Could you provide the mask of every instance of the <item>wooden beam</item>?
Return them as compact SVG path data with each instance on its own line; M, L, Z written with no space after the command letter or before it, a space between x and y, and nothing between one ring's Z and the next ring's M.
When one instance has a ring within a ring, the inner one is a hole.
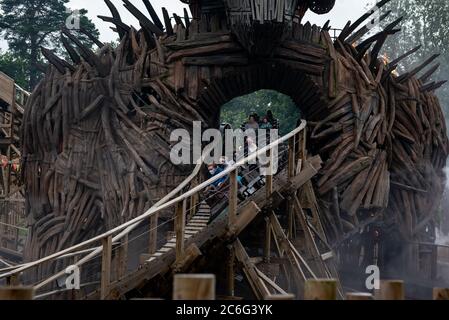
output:
M229 248L229 255L227 263L227 292L228 296L232 296L231 297L235 295L235 251L234 249L231 245Z
M239 210L240 212L238 216L232 220L235 221L230 225L228 233L228 237L236 236L240 234L254 219L260 212L261 210L254 201L250 201L252 202L247 203L244 207Z
M268 263L270 262L271 252L271 225L270 220L267 216L265 219L265 235L264 254L264 260L267 264Z
M400 280L381 280L380 283L380 288L377 290L375 290L375 299L378 300L405 300L404 282Z
M150 217L150 224L149 229L150 227L149 236L149 254L152 254L156 252L157 248L157 240L158 228L158 224L159 214L157 213Z
M101 272L101 300L104 300L107 296L109 292L111 276L111 269L112 247L112 235L102 239L102 243L103 249L102 253Z
M215 288L216 284L216 279L215 275L211 274L179 274L174 276L173 295L173 300L215 300L216 296Z
M239 171L235 170L230 173L229 200L229 208L228 225L231 226L235 221L237 216L238 196L238 181L237 177Z
M372 294L370 293L347 293L346 296L346 300L373 300L374 298Z
M176 204L175 223L176 245L176 260L180 261L183 258L185 249L185 235L186 213L186 198Z
M1 288L0 286L0 300L33 300L34 296L34 288L30 287L7 287Z
M337 280L333 279L313 279L311 280L307 280L305 284L304 297L305 300L337 300Z
M288 176L289 180L292 180L295 175L296 163L295 158L295 135L288 140L289 147L288 159Z
M177 272L181 272L186 269L202 254L200 250L196 244L192 243L186 249L184 255L181 260L177 260L174 264L173 269Z
M117 279L121 279L127 273L128 265L128 235L125 235L123 239L122 238L120 242L120 246L118 249L118 253L117 264L116 269L117 267Z
M449 288L434 288L433 291L433 300L449 300Z
M269 159L267 164L268 166L266 170L266 177L265 175L266 181L266 187L265 185L266 190L266 194L267 198L270 198L272 194L273 190L273 172L272 167L273 169L273 164L272 153L270 149L268 152L268 159Z
M243 270L252 289L257 299L262 300L267 296L271 295L271 293L258 275L255 266L252 262L246 251L240 241L237 239L234 243L234 247L235 251L236 259L242 264Z

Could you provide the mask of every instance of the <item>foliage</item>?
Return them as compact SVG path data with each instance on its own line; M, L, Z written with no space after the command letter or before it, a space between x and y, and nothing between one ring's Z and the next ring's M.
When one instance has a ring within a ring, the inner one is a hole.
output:
M26 73L27 63L24 59L9 52L4 53L0 52L0 70L13 79L14 79L17 84L22 87L27 87L28 83L28 78L26 77Z
M25 87L32 88L37 84L40 75L38 66L43 60L39 49L42 46L54 49L60 53L62 46L60 40L60 32L68 20L72 13L66 6L69 0L0 0L0 26L1 34L8 43L10 54L19 57L25 61L27 65L25 72L20 78L28 79L29 84ZM98 38L99 33L92 21L86 17L87 10L79 10L80 26ZM75 34L86 44L91 48L92 45L85 35L81 35L76 30Z
M382 10L392 10L393 19L403 16L404 20L401 24L402 31L391 37L385 45L387 55L393 59L405 52L418 45L422 45L422 49L406 60L400 67L399 71L403 72L421 63L434 53L441 53L439 60L441 67L434 75L431 81L437 81L449 79L449 1L443 0L394 0ZM439 96L447 120L449 120L449 86L445 85L435 93ZM426 70L430 69L429 65Z
M256 113L261 117L265 115L268 110L272 110L274 117L278 118L280 122L280 135L283 135L289 132L295 128L297 121L300 117L300 112L298 108L289 96L280 93L272 90L261 90L251 94L235 98L223 106L221 112L221 122L231 124L233 128L239 128L243 123L247 121L250 114Z

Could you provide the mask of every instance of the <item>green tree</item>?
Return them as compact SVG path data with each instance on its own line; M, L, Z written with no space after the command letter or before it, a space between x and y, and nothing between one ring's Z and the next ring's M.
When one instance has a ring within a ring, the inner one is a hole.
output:
M23 59L27 62L26 74L25 76L29 81L28 88L33 88L39 80L40 75L38 65L42 59L39 48L42 46L53 48L60 52L62 46L60 42L60 37L59 32L66 24L72 13L66 5L70 0L0 0L0 29L4 38L8 43L9 49L12 54ZM92 21L86 17L87 10L80 10L79 13L80 26L90 33L95 37L98 37L99 33ZM75 34L86 44L91 48L92 42L88 41L86 36L77 31Z
M280 119L280 135L284 135L286 134L295 128L297 121L300 117L300 110L295 104L290 97L276 91L270 90L260 90L248 95L235 98L223 106L221 110L221 115L220 119L222 123L227 123L231 124L233 128L238 128L246 121L247 121L250 114L256 113L261 117L265 115L268 110L271 110L276 118Z
M400 67L399 71L403 72L420 63L430 56L435 53L441 53L439 60L441 65L439 70L434 75L432 80L444 80L449 78L449 1L445 0L394 0L382 10L392 10L393 19L403 15L404 19L401 25L402 31L391 37L386 44L385 49L387 54L393 59L405 52L418 45L422 45L421 50L414 54L404 61ZM445 85L436 92L440 99L447 119L449 119L449 86Z
M23 59L14 55L9 52L4 53L0 52L0 70L6 74L10 77L15 80L16 83L22 87L28 87L28 79L26 75L27 62Z

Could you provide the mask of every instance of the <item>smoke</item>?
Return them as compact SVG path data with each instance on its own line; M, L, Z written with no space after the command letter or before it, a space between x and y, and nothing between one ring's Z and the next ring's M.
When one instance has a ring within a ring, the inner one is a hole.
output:
M439 245L449 245L449 234L445 234L440 230L442 229L437 229L436 236L436 244Z

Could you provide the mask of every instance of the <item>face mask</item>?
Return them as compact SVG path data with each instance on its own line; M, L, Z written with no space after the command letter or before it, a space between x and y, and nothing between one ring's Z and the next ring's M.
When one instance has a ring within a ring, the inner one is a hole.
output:
M209 170L209 173L212 175L214 175L216 171L215 169L211 169L213 170Z

